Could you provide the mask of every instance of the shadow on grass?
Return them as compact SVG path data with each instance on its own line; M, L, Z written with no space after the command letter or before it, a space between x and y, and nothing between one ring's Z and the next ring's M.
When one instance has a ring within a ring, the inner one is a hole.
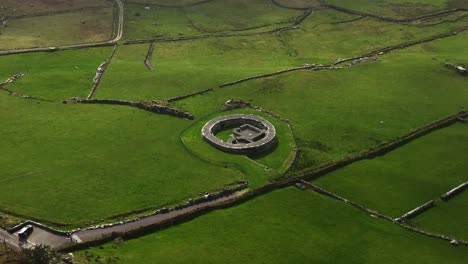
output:
M278 147L279 145L279 141L278 143L266 150L258 153L254 153L249 155L245 155L249 158L253 160L255 160L263 158L269 155L275 151Z

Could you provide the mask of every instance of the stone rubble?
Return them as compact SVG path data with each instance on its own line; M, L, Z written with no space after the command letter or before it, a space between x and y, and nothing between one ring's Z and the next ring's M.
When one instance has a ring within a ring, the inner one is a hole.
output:
M251 107L250 103L240 100L235 99L231 99L227 101L226 101L223 106L223 110L232 110L242 108L249 108Z
M349 67L354 66L360 64L371 62L377 62L381 60L375 57L361 57L363 58L356 59L345 65Z
M459 65L447 63L445 64L448 68L456 70L458 73L464 76L468 76L468 69L463 65Z

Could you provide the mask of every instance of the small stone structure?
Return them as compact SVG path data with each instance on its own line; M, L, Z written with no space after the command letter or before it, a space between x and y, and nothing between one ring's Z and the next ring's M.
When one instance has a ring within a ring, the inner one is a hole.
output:
M268 121L261 117L254 115L248 115L238 114L218 117L206 123L201 132L204 139L213 146L223 151L238 154L252 154L262 152L267 150L274 146L277 142L275 127ZM221 131L229 128L233 128L233 133L234 137L225 142L215 135Z
M232 110L242 108L249 108L251 107L250 103L242 101L242 100L231 99L231 100L226 101L223 106L223 110Z

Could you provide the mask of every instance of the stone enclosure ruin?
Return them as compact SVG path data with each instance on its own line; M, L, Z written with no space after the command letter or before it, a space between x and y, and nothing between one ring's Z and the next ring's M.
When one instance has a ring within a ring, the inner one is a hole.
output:
M208 143L225 152L240 154L254 154L266 151L277 144L276 129L270 122L261 117L254 115L248 115L239 114L233 115L223 116L213 119L206 123L201 132L203 137ZM232 137L227 141L223 141L215 135L224 130L232 128Z

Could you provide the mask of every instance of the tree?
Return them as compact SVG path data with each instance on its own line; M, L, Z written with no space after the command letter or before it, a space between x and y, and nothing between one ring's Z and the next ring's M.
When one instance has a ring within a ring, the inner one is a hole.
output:
M62 263L61 259L62 259L61 255L50 247L46 245L39 245L29 249L23 249L23 259L22 263L27 264L58 264Z

